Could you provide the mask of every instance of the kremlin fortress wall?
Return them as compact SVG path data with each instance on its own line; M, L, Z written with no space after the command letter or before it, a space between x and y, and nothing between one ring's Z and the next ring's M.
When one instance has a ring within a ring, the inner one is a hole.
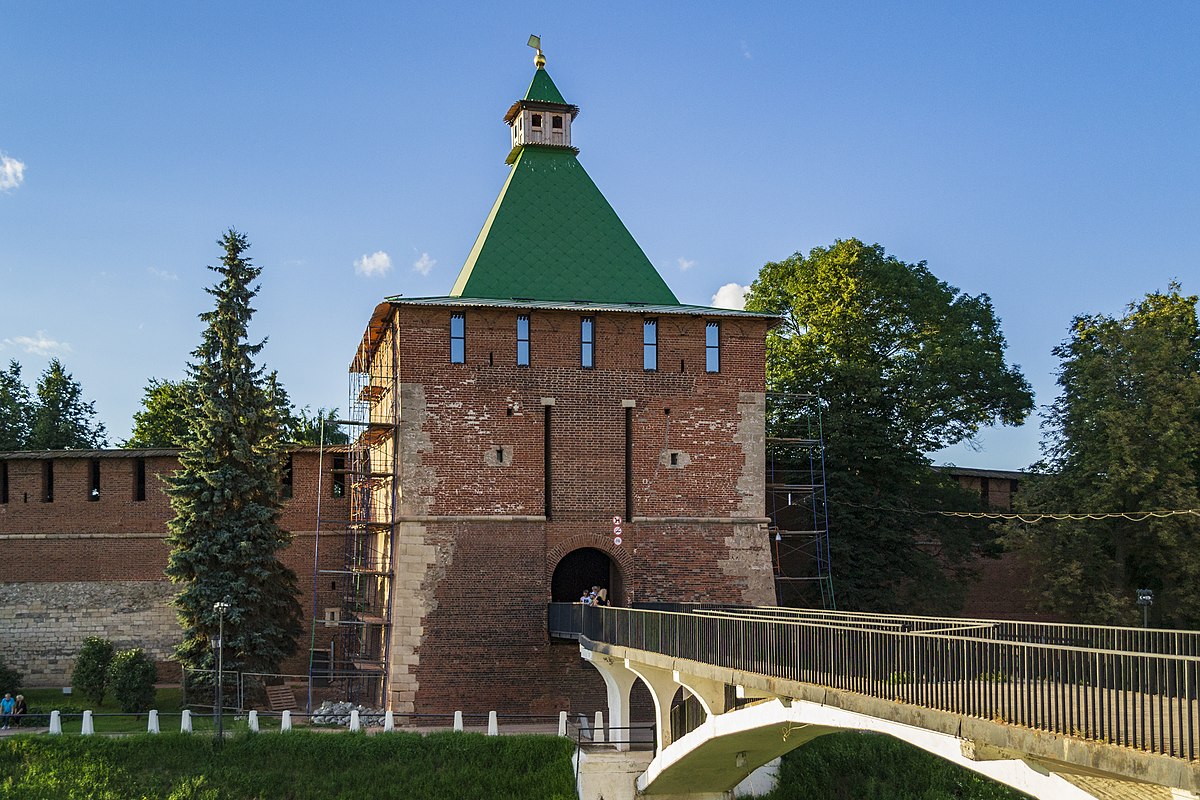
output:
M774 316L681 304L578 161L570 127L579 107L567 103L549 77L540 53L530 89L503 116L510 129L509 174L449 295L385 299L371 313L350 367L350 446L321 453L315 448L294 449L281 524L294 538L281 557L295 573L323 664L395 711L420 713L470 709L519 713L590 712L604 706L604 685L571 642L549 639L546 604L575 601L591 585L608 589L612 603L703 602L762 605L775 603L765 492L765 338ZM29 685L67 684L73 657L86 636L105 636L121 647L142 646L159 660L162 679L178 679L167 659L179 635L165 574L169 509L160 478L177 468L174 450L106 450L93 452L0 453L0 642L6 662L25 673ZM310 664L307 637L282 671L306 676Z
M159 662L161 680L179 681L179 667L166 662L179 638L179 628L169 601L174 589L165 577L168 520L173 516L160 478L177 468L175 450L105 450L0 454L0 635L5 663L25 673L28 685L67 685L75 654L87 636L110 638L119 648L141 646ZM313 539L316 526L318 454L315 447L292 453L292 497L287 503L280 524L294 535L293 544L283 553L283 561L298 574L302 608L312 608ZM346 499L334 497L326 481L323 513L345 517ZM287 672L308 674L308 657L305 651L285 666ZM341 553L332 547L322 548L328 564L340 563ZM318 605L336 605L336 593L323 592ZM328 470L333 456L326 454Z

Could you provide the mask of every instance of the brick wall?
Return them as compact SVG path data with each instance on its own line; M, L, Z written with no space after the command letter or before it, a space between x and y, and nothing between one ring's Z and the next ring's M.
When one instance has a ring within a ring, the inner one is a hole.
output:
M162 662L179 639L179 628L168 602L174 589L164 576L168 551L166 523L173 516L160 479L178 467L170 451L109 451L92 453L0 454L8 473L8 503L0 503L0 643L6 662L26 673L28 684L68 684L71 665L84 637L96 635L111 639L121 647L143 646ZM318 472L317 451L303 450L293 454L293 498L286 503L280 525L293 532L293 543L281 553L281 560L297 574L306 626L313 609L313 564ZM326 527L321 548L322 569L336 569L342 565L341 535L333 525ZM337 577L317 581L316 614L322 617L324 608L339 606L343 587L336 586ZM323 488L322 515L329 521L348 517L347 499L334 497L327 474ZM300 652L282 666L285 672L308 673L307 634L299 641ZM136 499L138 459L145 463L145 500ZM47 462L53 465L53 500L44 500ZM92 501L93 460L99 463L100 497ZM317 626L317 647L327 646L332 630ZM176 673L160 666L160 674L169 679Z
M577 647L550 642L545 628L553 571L563 557L584 546L602 551L611 559L617 602L709 600L736 603L771 603L774 595L767 536L763 524L763 344L767 320L722 320L721 373L705 372L705 317L658 315L658 371L643 370L643 315L623 313L595 313L595 367L580 367L580 313L531 310L530 366L516 366L516 309L466 309L466 364L449 364L449 308L402 306L392 321L399 350L402 501L399 509L390 696L397 711L441 712L461 708L593 711L603 706L603 682L578 656ZM626 515L626 413L632 424L633 521L626 521L623 544L613 545L612 517ZM548 407L550 423L550 519L546 521L545 438Z

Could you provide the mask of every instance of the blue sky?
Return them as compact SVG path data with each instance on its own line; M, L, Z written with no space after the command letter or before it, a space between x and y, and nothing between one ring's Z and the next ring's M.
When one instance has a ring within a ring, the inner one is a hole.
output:
M247 233L263 276L253 333L270 338L264 356L299 404L346 407L346 367L373 306L387 294L446 294L505 178L508 133L501 116L532 78L528 34L541 34L550 73L568 100L583 109L572 134L582 162L682 301L708 305L721 285L750 283L763 263L850 236L882 244L901 260L927 261L934 274L967 292L990 294L1008 337L1010 358L1021 365L1044 405L1055 396L1053 348L1076 313L1120 313L1125 304L1178 278L1189 293L1200 290L1195 241L1200 213L1200 3L494 3L55 3L9 0L0 15L0 359L17 358L31 381L56 354L82 384L116 441L126 436L148 378L178 378L198 336L219 235L231 225ZM965 466L1021 468L1037 457L1037 419L1020 429L986 432L978 452L958 447L938 457Z

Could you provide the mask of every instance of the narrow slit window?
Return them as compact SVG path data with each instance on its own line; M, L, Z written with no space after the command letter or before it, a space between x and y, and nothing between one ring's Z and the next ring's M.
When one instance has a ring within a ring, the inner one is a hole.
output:
M281 496L285 499L291 499L293 496L293 485L294 463L293 456L289 454L286 460L282 476Z
M52 460L45 460L42 465L42 501L48 503L54 501L54 464Z
M581 321L581 366L584 368L594 368L594 317L583 317Z
M9 501L9 482L8 461L0 461L0 504L7 504Z
M465 314L452 314L450 322L450 359L451 363L465 363Z
M337 498L341 498L345 496L346 479L346 461L345 457L339 456L334 456L332 460L332 497Z
M648 319L644 321L644 370L651 371L657 370L658 364L657 319Z
M92 459L90 463L90 487L88 497L88 501L98 501L100 498L100 475L101 465L99 459Z
M147 483L146 476L146 463L144 458L136 458L134 468L134 501L146 501L146 487Z
M625 522L631 522L634 516L633 475L633 407L624 407L625 417L624 422L625 434Z
M544 515L547 521L552 520L552 451L551 447L552 433L552 405L546 405L542 407L544 412L543 429L543 458L543 475Z
M720 370L720 327L718 322L714 321L706 322L705 340L706 362L706 371L710 373L718 373Z
M516 362L518 366L529 366L530 362L530 319L528 315L519 315L517 318L516 333Z

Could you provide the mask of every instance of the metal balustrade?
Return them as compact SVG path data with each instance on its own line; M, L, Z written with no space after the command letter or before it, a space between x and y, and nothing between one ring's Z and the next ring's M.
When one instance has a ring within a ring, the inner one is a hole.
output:
M1197 759L1200 632L870 614L791 609L691 606L679 611L550 604L551 634L591 640L791 681L800 682L1063 735L1116 744L1190 760Z

